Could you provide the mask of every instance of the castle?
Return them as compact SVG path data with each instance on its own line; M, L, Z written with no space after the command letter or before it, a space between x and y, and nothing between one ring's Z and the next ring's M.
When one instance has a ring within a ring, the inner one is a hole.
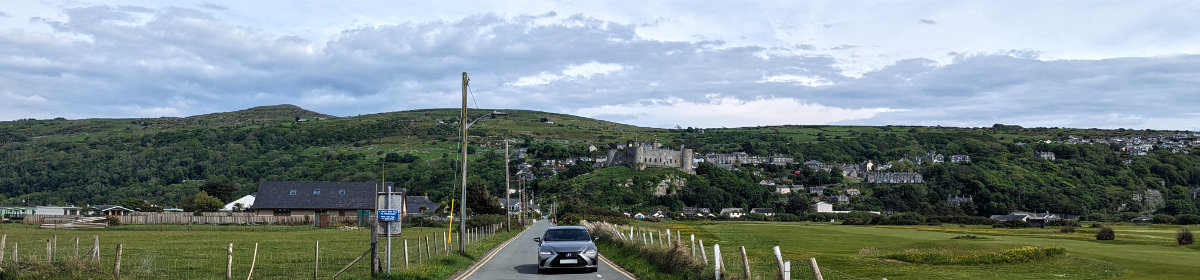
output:
M656 143L632 143L626 146L621 146L616 149L608 150L607 157L606 166L616 166L623 165L640 170L651 167L677 168L691 174L695 173L692 164L694 155L692 149L685 149L682 145L680 151L673 150Z

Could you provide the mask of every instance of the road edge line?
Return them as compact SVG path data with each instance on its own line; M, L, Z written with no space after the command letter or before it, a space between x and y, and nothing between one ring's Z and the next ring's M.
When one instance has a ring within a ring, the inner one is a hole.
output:
M603 262L609 266L609 268L628 278L634 280L638 279L633 275L617 265L602 255L598 254L599 259Z
M460 272L448 279L460 280L464 280L470 277L475 272L488 262L501 250L517 239L532 227L531 225L519 233L486 253L474 264L462 272Z

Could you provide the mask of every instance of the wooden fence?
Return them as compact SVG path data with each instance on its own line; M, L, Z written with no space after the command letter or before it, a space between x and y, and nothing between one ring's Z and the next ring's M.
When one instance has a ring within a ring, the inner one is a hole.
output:
M292 225L316 225L317 217L312 215L296 216L255 216L251 215L217 216L195 216L191 213L181 214L154 213L141 215L115 216L120 224L127 225L187 224L247 225L253 224ZM26 215L22 223L30 224L68 223L82 216L70 215ZM332 226L343 225L357 225L358 221L357 216L337 216L329 215L328 225Z

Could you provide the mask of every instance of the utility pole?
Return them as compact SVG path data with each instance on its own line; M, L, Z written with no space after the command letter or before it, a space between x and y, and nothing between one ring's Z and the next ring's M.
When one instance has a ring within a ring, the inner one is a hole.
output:
M505 139L505 165L506 187L505 211L506 213L506 231L511 231L511 208L510 193L511 189L510 184L509 164L510 160L509 148L509 144L507 139Z
M520 219L522 227L526 226L525 219L525 211L526 203L524 198L525 192L525 180L523 175L518 182L520 182L519 209Z
M462 192L460 204L460 214L461 218L459 239L460 251L465 253L466 249L466 224L467 178L467 124L468 120L467 111L467 89L469 80L467 72L463 72L462 81L462 101L460 125L461 127L461 175L462 181L461 190Z

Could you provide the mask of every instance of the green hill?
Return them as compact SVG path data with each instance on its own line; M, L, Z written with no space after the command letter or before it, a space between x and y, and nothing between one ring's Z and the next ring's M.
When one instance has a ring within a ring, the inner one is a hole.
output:
M911 211L936 214L967 213L981 215L1020 210L1113 215L1117 213L1153 212L1144 201L1133 200L1151 190L1161 193L1164 203L1153 206L1171 214L1199 212L1188 190L1200 187L1200 153L1194 149L1170 152L1160 148L1138 157L1119 144L1066 144L1076 140L1179 133L1160 131L1038 128L998 125L986 128L887 126L822 126L800 125L715 129L659 129L633 126L569 115L523 110L471 109L471 179L485 182L493 194L503 193L503 139L514 139L513 149L527 147L538 179L529 185L541 198L572 197L606 208L763 207L802 212L812 197L777 196L757 182L768 179L814 186L839 182L841 175L807 169L800 162L813 159L828 163L894 162L931 153L971 155L972 163L900 165L896 168L922 173L926 183L905 185L865 184L850 180L831 189L860 188L865 192L845 209ZM235 184L235 196L253 193L262 180L374 181L383 177L437 200L454 193L458 171L458 109L426 109L335 118L287 104L181 118L0 121L0 204L110 204L131 198L165 206L176 206L207 183ZM743 167L733 171L698 167L696 176L662 169L572 167L558 170L541 165L541 160L599 156L609 148L634 141L655 141L671 147L684 146L700 154L743 152L758 156L779 155L794 157L797 163L786 166ZM945 203L948 196L971 196L973 204L954 208ZM1057 160L1039 160L1034 152L1056 152ZM660 192L658 186L664 179L680 180Z

